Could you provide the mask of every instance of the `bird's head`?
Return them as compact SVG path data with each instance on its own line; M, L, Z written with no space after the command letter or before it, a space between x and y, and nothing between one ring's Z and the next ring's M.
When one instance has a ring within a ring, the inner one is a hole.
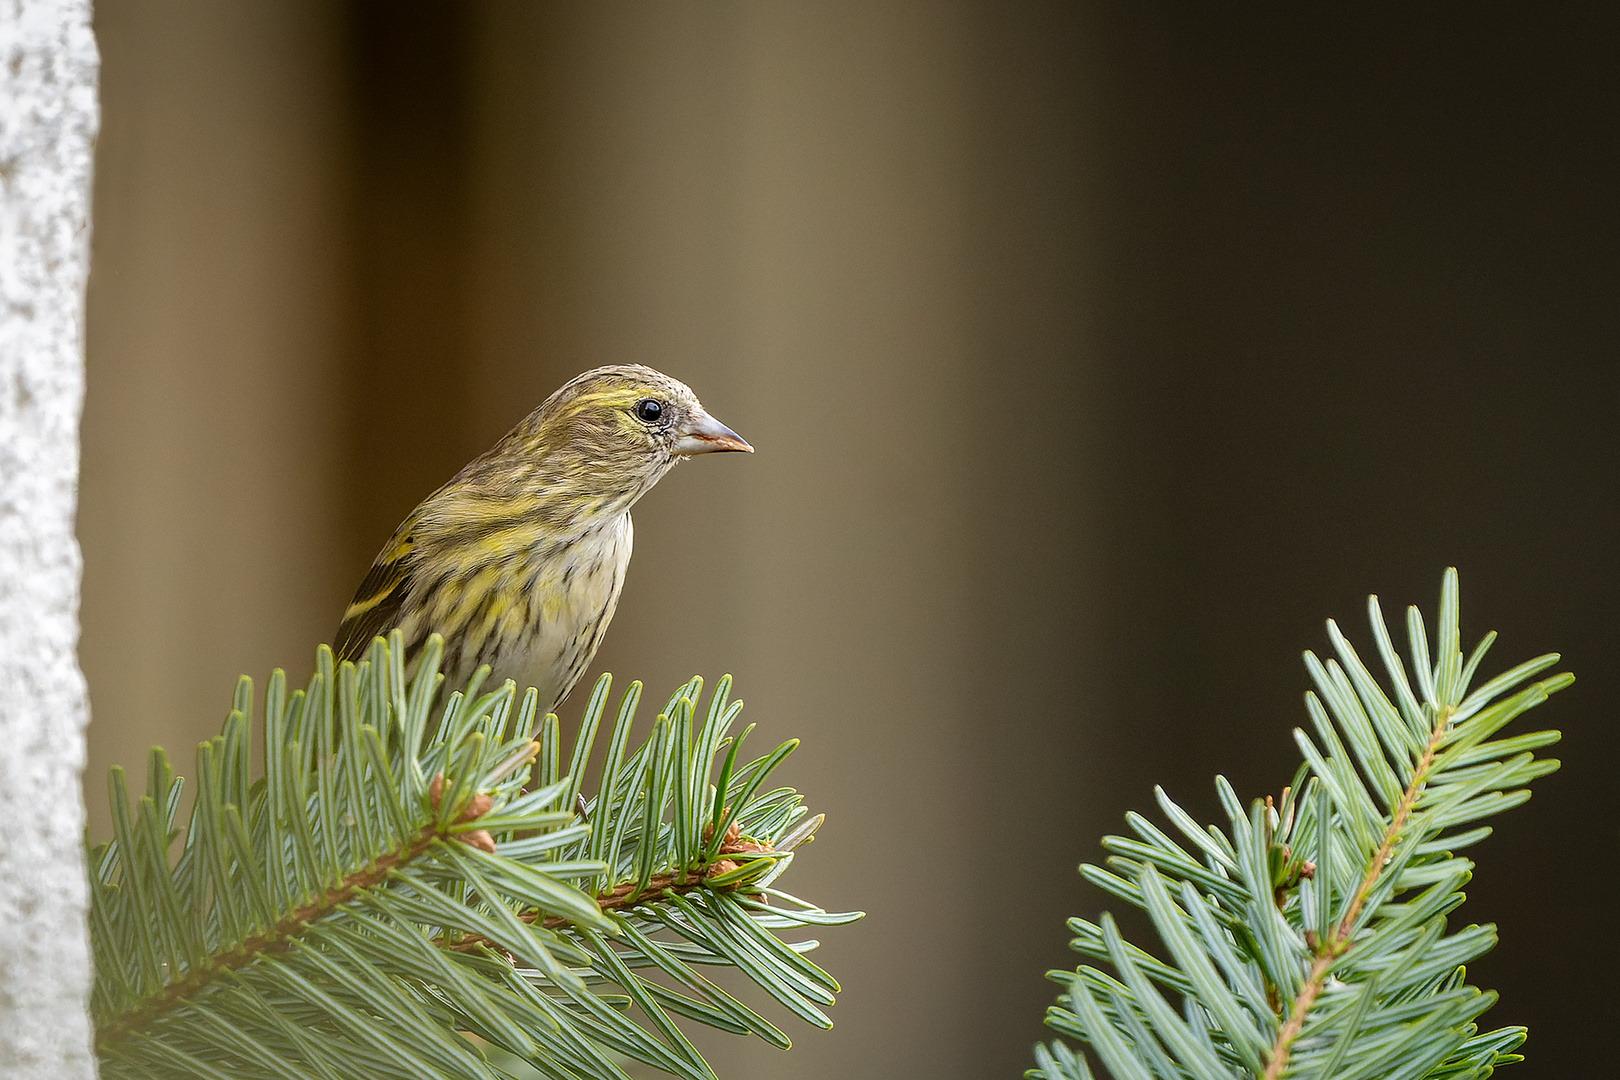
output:
M705 411L693 391L684 384L653 369L638 365L600 367L577 377L556 392L536 413L543 425L565 434L564 441L586 446L601 459L628 463L634 459L663 464L698 454L721 451L753 452L749 444Z
M560 389L536 413L540 429L549 429L554 446L571 445L590 455L590 460L617 465L627 471L662 470L676 461L697 454L739 449L751 454L754 450L728 426L708 415L690 387L658 371L634 363L588 371Z
M553 394L479 462L472 463L467 471L482 472L481 466L500 462L507 481L516 480L528 489L542 488L566 502L584 498L588 515L628 507L681 459L703 453L732 451L753 452L748 443L705 411L695 394L684 384L644 365L620 365L597 368L576 377Z

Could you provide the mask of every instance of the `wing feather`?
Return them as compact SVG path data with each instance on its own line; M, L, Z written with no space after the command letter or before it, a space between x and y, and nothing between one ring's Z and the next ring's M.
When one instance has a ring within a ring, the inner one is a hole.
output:
M334 651L338 660L360 661L375 637L385 635L395 627L409 588L413 550L415 546L414 529L418 515L412 514L375 560L346 610L336 636Z

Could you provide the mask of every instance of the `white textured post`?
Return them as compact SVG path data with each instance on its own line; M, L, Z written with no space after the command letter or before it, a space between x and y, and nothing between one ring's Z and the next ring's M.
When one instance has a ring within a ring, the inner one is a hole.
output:
M86 691L76 658L80 560L74 530L78 464L78 428L83 391L83 334L93 140L97 129L97 52L90 24L90 0L0 0L0 1075L10 1080L78 1080L95 1076L87 1003L91 970L85 919L87 896L81 850L84 810L79 792L87 714Z

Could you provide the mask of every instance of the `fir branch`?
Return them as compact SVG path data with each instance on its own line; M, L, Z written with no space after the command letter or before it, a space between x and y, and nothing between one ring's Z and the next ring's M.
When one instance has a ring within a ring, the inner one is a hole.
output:
M678 688L635 750L630 738L641 686L624 694L595 796L579 794L611 685L605 676L594 689L563 777L557 717L537 717L532 690L519 701L514 685L479 694L481 675L446 699L435 727L429 719L439 688L435 639L407 681L397 633L359 664L337 663L323 647L307 689L289 695L278 671L265 691L262 777L248 775L253 689L244 678L220 736L198 748L196 800L178 859L172 858L181 783L159 749L150 758L146 794L131 808L121 771L111 773L116 839L92 851L92 942L98 967L93 1003L103 1077L465 1077L506 1078L503 1053L556 1080L626 1077L612 1055L627 1056L689 1080L715 1080L669 1013L787 1047L786 1036L688 964L732 965L787 1008L824 1027L833 983L809 963L769 930L844 923L861 913L830 913L770 888L817 825L790 789L759 791L795 742L739 766L729 677L721 680L700 720L701 679ZM623 1015L619 1002L632 1003L647 1025Z
M638 889L635 882L628 882L596 897L598 907L604 912L626 911L640 905L666 899L702 888L736 890L738 886L715 881L738 870L738 864L730 859L721 858L692 873L683 871L655 875L644 889ZM772 845L743 838L733 825L718 851L719 855L774 853ZM453 942L436 940L442 947L460 952L470 952L480 948L496 948L492 942L476 935ZM568 919L557 915L544 916L537 910L518 915L521 921L532 924L536 922L549 930L572 925Z
M1344 915L1328 936L1313 943L1315 958L1304 985L1296 996L1287 1020L1280 1029L1268 1057L1263 1080L1278 1080L1287 1066L1291 1046L1304 1027L1305 1020L1335 962L1352 947L1352 930L1366 900L1390 861L1394 845L1406 825L1413 806L1427 779L1435 754L1448 732L1455 711L1448 707L1436 713L1436 722L1409 784L1403 792L1374 856ZM1369 1003L1373 996L1367 993L1366 998ZM1313 933L1306 942L1312 944Z
M453 839L472 843L467 832L454 836L436 821L422 827L404 847L387 853L323 891L316 899L289 912L273 925L212 956L184 978L172 982L118 1014L113 1015L96 1033L96 1053L110 1049L118 1040L144 1028L170 1008L197 995L216 978L252 962L259 954L284 948L311 926L368 890L386 882L395 870L426 854L436 841ZM487 813L492 803L488 796L476 796L456 820L456 825L473 821ZM435 789L443 784L441 773L430 786L430 801L437 810L440 799ZM561 916L552 916L554 926L572 925ZM525 763L534 756L532 752L519 759ZM539 744L528 744L537 752Z
M263 953L281 948L304 932L312 924L325 917L366 890L383 883L394 869L424 854L443 833L434 825L428 825L403 849L379 857L372 865L347 877L312 902L291 911L267 929L242 939L233 947L210 957L203 965L111 1017L96 1031L96 1051L101 1054L119 1040L140 1030L174 1006L195 996L219 976L248 964Z
M1314 689L1305 696L1313 732L1294 731L1305 762L1280 799L1243 804L1222 777L1216 784L1230 827L1203 827L1159 790L1158 801L1177 838L1135 813L1126 817L1137 838L1106 837L1107 867L1082 866L1085 878L1147 913L1170 955L1168 962L1122 939L1111 917L1070 920L1075 951L1110 965L1116 975L1089 965L1050 975L1067 988L1047 1015L1048 1026L1081 1042L1119 1080L1254 1078L1265 1080L1478 1080L1518 1058L1522 1027L1480 1033L1475 1022L1496 997L1466 984L1464 964L1493 947L1495 928L1469 926L1452 933L1446 917L1459 906L1473 865L1454 853L1490 834L1478 821L1526 801L1529 783L1559 767L1533 752L1559 740L1557 731L1494 738L1505 725L1574 681L1567 673L1528 682L1559 661L1555 653L1524 663L1468 691L1495 635L1490 633L1465 659L1460 647L1457 581L1454 569L1444 576L1435 652L1416 608L1407 611L1413 679L1391 641L1375 597L1369 600L1370 620L1389 689L1382 688L1334 623L1327 624L1334 655L1325 662L1305 654ZM1087 1056L1056 1041L1038 1047L1032 1076L1047 1080L1091 1080Z

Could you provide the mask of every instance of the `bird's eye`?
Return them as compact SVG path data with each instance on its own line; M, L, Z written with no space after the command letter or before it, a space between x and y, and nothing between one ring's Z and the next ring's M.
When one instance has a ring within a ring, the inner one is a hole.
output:
M643 422L650 424L657 423L662 417L665 408L659 401L652 399L643 399L635 404L632 410L634 415Z

